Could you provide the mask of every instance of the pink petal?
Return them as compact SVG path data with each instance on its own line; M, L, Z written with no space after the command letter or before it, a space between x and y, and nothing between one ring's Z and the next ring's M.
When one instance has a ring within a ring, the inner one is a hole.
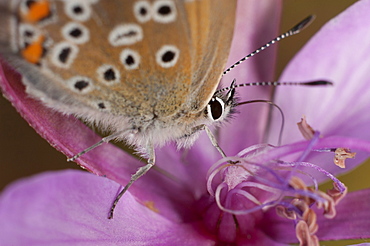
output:
M351 239L370 238L370 189L366 189L349 193L336 207L337 213L336 217L332 219L328 220L323 217L318 217L318 223L320 227L318 232L318 236L320 240L336 240Z
M237 245L256 246L268 245L269 246L287 246L287 244L275 241L263 232L259 230L256 230L251 233L250 238L246 237L239 240L238 239Z
M315 210L318 215L318 221L319 229L317 235L320 240L336 240L353 239L370 238L370 189L368 189L349 193L336 207L337 215L332 219L328 219L323 216L321 210ZM271 236L274 239L281 242L290 243L297 243L294 227L294 222L283 218L279 217L274 210L269 210L264 217L264 230L266 234Z
M334 86L313 88L301 87L278 88L276 95L276 102L284 111L286 122L283 140L284 143L291 143L303 139L296 125L304 114L309 124L316 130L320 131L322 135L327 136L336 135L353 137L370 141L370 133L369 129L370 117L369 111L370 105L370 74L367 70L370 66L370 60L368 55L370 48L370 34L369 30L370 20L370 0L364 0L357 2L337 17L326 24L308 43L289 64L280 80L285 81L297 81L295 82L323 79L334 82ZM323 165L329 172L338 174L353 168L367 158L369 154L357 153L355 160L348 160L348 169L341 169L333 165L332 156L328 154L327 158L310 158L309 161ZM273 133L279 134L280 115L275 115ZM274 142L278 139L276 135L269 138ZM322 180L322 176L317 179Z
M119 187L116 183L107 179L79 171L64 171L47 173L19 181L8 187L0 197L0 215L1 245L55 245L66 244L79 245L83 244L98 245L141 245L145 244L156 245L212 245L211 239L199 229L197 223L182 224L171 221L154 211L159 208L148 199L146 205L141 203L129 194L126 195L125 202L118 204L114 220L108 220L107 215L111 202L111 197L114 197Z

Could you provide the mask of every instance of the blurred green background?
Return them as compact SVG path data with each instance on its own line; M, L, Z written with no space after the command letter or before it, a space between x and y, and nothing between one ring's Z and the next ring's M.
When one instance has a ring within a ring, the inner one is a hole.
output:
M35 132L18 114L6 99L0 96L0 152L1 156L0 163L0 191L9 183L19 178L45 171L70 168L80 169L75 163L68 163L65 156L58 152L39 136ZM300 34L282 41L279 45L279 58L277 70L277 78L288 62L294 55L312 36L323 24L355 2L354 0L283 0L283 10L281 26L281 30L285 31L291 27L303 18L311 14L315 14L317 18L311 25ZM370 162L339 178L349 187L350 192L351 191L370 187L370 182L368 177L370 173ZM344 245L356 243L370 242L370 240L356 240L358 241L324 242L321 245Z

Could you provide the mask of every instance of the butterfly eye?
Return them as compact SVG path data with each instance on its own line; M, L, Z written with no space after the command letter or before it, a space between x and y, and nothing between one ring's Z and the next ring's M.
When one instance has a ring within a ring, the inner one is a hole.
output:
M223 115L225 110L225 104L223 100L217 97L215 97L211 99L207 106L207 114L210 119L214 121L216 121L220 119Z

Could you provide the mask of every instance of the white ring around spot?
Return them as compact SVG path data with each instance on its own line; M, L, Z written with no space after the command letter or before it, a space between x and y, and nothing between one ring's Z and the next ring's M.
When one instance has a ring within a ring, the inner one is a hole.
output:
M123 65L124 65L127 70L131 70L136 69L139 67L140 61L141 59L139 53L136 52L136 51L129 49L125 49L121 52L120 56L120 60ZM132 64L126 64L126 59L130 56L132 56L134 63Z
M73 0L67 0L69 1L64 1L65 5L65 12L67 16L76 21L80 21L83 22L89 20L91 16L92 12L91 8L90 3L86 2L87 1ZM84 12L77 14L72 10L76 7L80 7L84 10L82 11Z
M105 64L101 66L97 69L97 72L99 81L107 85L111 85L119 83L121 78L120 75L119 71L113 66L108 64ZM111 68L114 71L115 75L115 80L107 81L104 77L104 73Z
M156 61L161 67L166 68L173 67L177 62L179 57L180 51L176 46L172 45L164 45L157 51L156 56ZM165 53L169 51L174 53L174 57L172 61L166 62L163 61L162 58Z
M153 14L153 20L160 23L168 23L172 22L176 20L177 14L176 7L174 2L170 0L158 0L153 3L153 10L152 8ZM158 12L161 7L165 7L165 6L169 7L171 11L170 13L165 15L158 13Z
M83 44L90 40L90 35L89 31L86 27L79 23L75 22L68 22L62 29L62 34L64 38L73 43L78 44ZM80 37L74 37L70 35L70 32L75 29L77 29L81 30L82 33Z
M37 29L34 25L21 23L23 24L19 24L18 31L18 35L19 47L23 48L25 47L25 43L32 43L36 41L40 38L41 33L39 29ZM28 37L30 36L25 35L25 32L29 32L32 33L32 36Z
M53 46L52 48L51 55L51 60L52 64L58 67L67 69L67 67L68 69L78 55L79 50L77 46L72 44L68 42L61 42ZM67 48L70 48L70 53L69 53L67 61L64 63L59 60L59 54L60 56L62 50Z
M139 25L135 24L121 24L123 25L116 26L110 33L108 38L109 42L112 46L115 46L130 45L140 41L143 39L143 33L142 29Z
M147 1L136 1L138 2L134 3L134 9L133 7L134 14L137 20L141 23L142 23L146 22L150 20L152 16L152 9L151 4ZM144 9L148 12L144 15L142 15L141 12L142 9Z
M92 81L88 77L80 76L76 76L67 80L67 86L73 91L80 94L86 94L92 91L94 88ZM80 90L75 87L75 83L79 81L81 81L80 80L88 82L89 85L83 89L81 90Z

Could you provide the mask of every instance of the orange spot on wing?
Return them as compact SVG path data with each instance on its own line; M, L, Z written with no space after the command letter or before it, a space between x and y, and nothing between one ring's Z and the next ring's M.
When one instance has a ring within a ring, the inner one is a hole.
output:
M29 45L21 51L21 53L25 60L26 60L31 63L35 64L39 63L40 60L43 54L43 43L45 38L42 36L40 36L37 41L34 42Z
M23 15L22 16L25 21L32 22L37 22L49 16L50 14L50 5L49 1L45 0L40 0L42 1L35 2L29 7L29 11L27 13L23 13Z

